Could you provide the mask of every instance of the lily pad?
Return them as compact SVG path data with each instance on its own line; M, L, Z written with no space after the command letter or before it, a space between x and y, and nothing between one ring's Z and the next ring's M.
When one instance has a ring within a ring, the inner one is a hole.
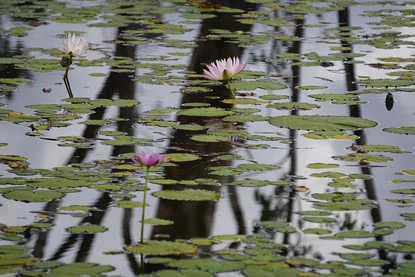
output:
M24 190L20 190L18 191L13 191L7 192L3 194L4 197L10 199L25 202L46 202L64 197L64 193L56 191L48 190L40 190L34 191Z
M208 117L219 117L228 116L234 114L234 112L233 111L229 111L219 108L209 107L205 107L207 108L194 108L182 110L178 111L178 115L189 116Z
M107 228L99 225L90 224L92 225L89 225L74 226L67 228L67 231L74 234L92 234L104 232L108 230Z
M319 131L334 131L353 130L357 130L363 128L367 128L374 127L378 124L376 122L368 119L351 117L343 116L331 116L311 115L307 115L299 116L293 115L291 116L280 116L271 118L269 121L272 125L292 129L312 130Z
M156 192L152 193L153 196L163 199L171 200L192 201L215 201L219 200L220 196L220 194L214 191L194 189L187 189L183 190L163 190Z
M178 242L162 241L148 241L141 244L136 245L132 246L126 246L124 250L134 253L152 255L162 256L171 255L194 254L196 254L197 248L193 245L185 243Z

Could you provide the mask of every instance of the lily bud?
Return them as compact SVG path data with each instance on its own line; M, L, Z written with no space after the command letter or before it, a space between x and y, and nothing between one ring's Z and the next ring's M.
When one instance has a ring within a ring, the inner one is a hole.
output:
M230 80L232 76L231 72L226 69L224 69L222 73L222 80L224 81L228 81Z

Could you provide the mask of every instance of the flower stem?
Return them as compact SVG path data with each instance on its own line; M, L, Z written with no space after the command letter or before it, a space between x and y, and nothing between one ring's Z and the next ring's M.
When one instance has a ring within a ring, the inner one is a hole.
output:
M68 73L71 63L72 65L72 60L73 56L72 53L69 53L69 59L67 67L65 71L64 77L63 77L64 79L67 78Z
M235 93L234 92L231 86L230 81L229 79L227 82L229 88L232 95L232 98L235 99L236 99Z
M145 185L143 201L142 215L141 224L141 230L140 243L143 243L144 239L143 240L144 234L144 223L145 215L146 201L147 187L148 179L150 168L151 167L147 167L146 175L145 180Z

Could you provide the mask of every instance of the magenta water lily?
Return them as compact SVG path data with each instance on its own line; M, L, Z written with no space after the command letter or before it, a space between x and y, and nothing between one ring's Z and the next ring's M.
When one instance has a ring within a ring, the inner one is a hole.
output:
M204 74L203 77L207 79L227 82L232 95L235 99L235 95L230 85L230 81L232 77L239 73L245 68L246 64L240 61L238 57L229 57L228 59L216 60L216 61L206 65L207 69L203 70Z
M137 158L132 158L132 161L141 165L149 167L154 166L158 166L162 164L164 157L164 155L163 154L153 153L142 152L138 152L137 154Z
M226 81L230 80L233 76L241 72L245 67L246 63L241 63L238 57L230 57L227 59L217 60L209 65L206 65L208 70L204 69L204 77L211 80Z
M142 211L141 226L140 243L143 243L144 239L144 228L145 212L146 204L147 206L146 200L148 181L149 174L150 170L150 167L155 166L160 166L163 162L164 156L165 155L156 153L138 152L137 154L137 158L131 158L134 163L140 164L147 167L144 186L143 205Z

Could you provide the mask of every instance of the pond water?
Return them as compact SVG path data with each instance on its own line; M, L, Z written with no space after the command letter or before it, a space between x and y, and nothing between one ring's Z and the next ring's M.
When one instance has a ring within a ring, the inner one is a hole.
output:
M415 276L414 202L415 190L414 123L415 89L414 58L415 1L367 1L337 0L315 1L229 0L204 2L196 0L142 1L46 1L2 0L0 15L0 224L0 274L7 276L212 276ZM237 97L233 99L227 84L203 78L203 70L210 62L235 56L248 65L230 81ZM84 57L74 57L66 83L63 78L65 67L60 66L62 39L68 32L84 36L89 41L89 50ZM146 169L130 160L142 151L165 154L163 165L150 168L145 219L155 219L144 225L144 242L140 243L143 200Z

